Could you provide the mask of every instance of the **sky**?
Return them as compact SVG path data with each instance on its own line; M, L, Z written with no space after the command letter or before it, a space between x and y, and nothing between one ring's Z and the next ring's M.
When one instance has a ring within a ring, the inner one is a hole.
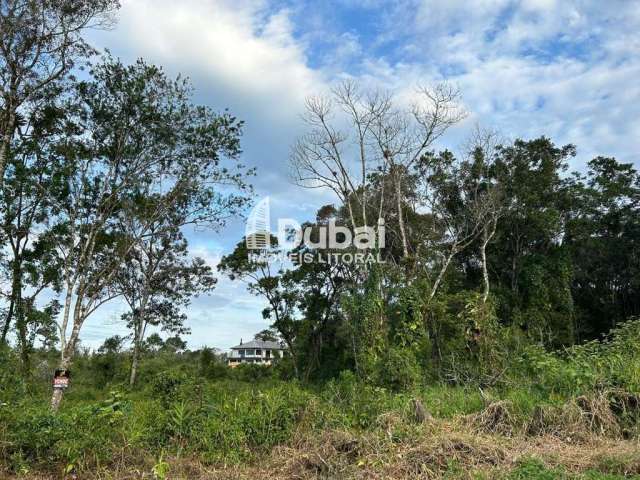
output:
M338 82L350 78L367 87L384 89L401 94L421 86L446 81L460 88L467 117L439 140L438 148L459 149L475 126L497 130L504 139L549 137L558 144L574 143L579 150L570 167L580 171L593 156L604 155L640 165L640 1L508 0L402 0L390 1L368 0L300 1L278 0L123 0L116 27L108 31L93 31L88 38L93 45L129 62L141 57L162 66L169 74L189 76L195 88L194 100L220 111L227 109L245 122L242 162L258 169L253 181L258 199L270 196L272 216L285 216L302 221L312 218L318 207L337 200L326 192L296 187L289 178L288 159L292 143L305 130L301 118L305 97L325 93ZM266 303L248 293L244 284L220 277L213 294L196 298L186 312L192 333L187 339L193 350L205 345L225 350L268 326L261 313ZM192 254L202 257L215 269L221 255L230 252L243 235L244 223L236 218L221 232L188 232ZM84 345L96 347L109 335L127 333L119 319L126 307L117 300L97 311L88 321L81 337Z

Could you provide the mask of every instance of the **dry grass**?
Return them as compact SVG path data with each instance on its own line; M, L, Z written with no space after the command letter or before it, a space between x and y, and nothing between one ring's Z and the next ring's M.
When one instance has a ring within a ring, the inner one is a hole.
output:
M344 480L385 479L438 479L455 472L455 478L471 478L478 473L485 473L488 478L497 478L514 468L524 459L536 458L550 468L561 468L570 472L583 472L591 469L628 476L640 473L640 445L637 440L626 439L618 418L640 407L639 397L619 391L608 391L585 397L579 397L560 407L542 406L536 408L528 422L517 421L513 411L513 405L506 401L492 401L479 414L447 420L429 418L416 418L411 407L404 413L387 413L378 418L377 427L371 431L358 433L341 430L316 432L301 428L289 444L276 447L268 454L248 465L211 467L191 458L166 458L171 467L168 479L208 480L281 479L313 480L318 479ZM154 478L151 473L155 458L139 458L106 471L75 477L79 479L120 480ZM20 477L35 479L61 478L57 475Z
M598 469L626 475L640 473L640 448L639 443L621 439L612 439L593 434L577 443L569 438L562 439L555 435L545 435L530 437L520 434L503 435L496 433L479 433L468 428L468 421L460 419L452 422L433 420L429 425L421 426L412 430L413 435L406 437L401 441L396 441L373 434L363 434L356 437L342 432L328 432L318 438L311 438L297 446L279 449L272 454L268 467L253 472L257 477L287 479L430 479L441 478L454 467L465 478L471 478L474 473L508 471L515 467L521 460L535 457L550 467L562 467L571 472L583 472L590 469ZM353 447L345 451L337 446L345 443Z
M507 436L511 436L517 427L515 420L511 412L513 407L509 401L497 401L491 403L483 410L477 414L470 416L472 426L480 432L501 434Z
M479 433L469 429L468 419L460 419L453 421L432 420L428 425L395 425L395 428L408 428L402 440L383 432L355 434L343 431L327 431L317 435L300 436L291 445L277 447L267 456L247 466L210 467L188 458L168 458L171 468L169 479L204 480L286 479L309 480L329 479L333 480L434 479L443 478L453 467L458 473L457 478L471 478L481 471L494 478L499 473L511 470L523 459L536 458L551 468L561 467L570 472L582 472L592 469L624 475L640 474L640 445L635 441L607 438L593 434L579 442L547 434L532 437L519 434L507 436L496 433ZM69 478L104 480L152 479L153 458L139 459L138 465ZM22 476L34 480L57 479L61 476Z

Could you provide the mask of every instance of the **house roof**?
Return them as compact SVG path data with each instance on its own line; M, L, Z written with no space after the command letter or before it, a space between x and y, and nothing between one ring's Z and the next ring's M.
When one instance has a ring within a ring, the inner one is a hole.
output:
M249 348L249 349L254 348L262 349L283 350L284 348L280 343L272 341L254 340L248 342L237 345L230 348L233 350Z

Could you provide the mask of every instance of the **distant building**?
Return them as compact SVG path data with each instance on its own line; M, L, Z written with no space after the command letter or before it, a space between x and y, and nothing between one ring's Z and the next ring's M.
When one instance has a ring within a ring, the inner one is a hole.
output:
M241 340L240 344L231 348L231 352L228 358L228 366L234 367L242 363L254 363L266 365L271 365L273 359L280 358L286 349L280 343L272 341L255 340L245 343Z

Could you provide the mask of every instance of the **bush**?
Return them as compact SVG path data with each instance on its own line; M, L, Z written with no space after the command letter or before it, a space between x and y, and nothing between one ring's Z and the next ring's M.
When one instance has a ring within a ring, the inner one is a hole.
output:
M565 396L579 395L595 389L618 388L633 392L640 390L640 320L636 319L627 322L615 329L602 341L593 341L558 352L546 352L542 346L533 346L526 348L515 368L510 373L518 383L534 385L539 390L547 394L559 393Z
M408 397L390 392L384 388L371 385L358 380L351 371L343 371L338 378L330 381L323 387L320 396L323 406L316 419L316 428L360 428L367 429L376 425L380 415L394 411L401 412L408 402Z
M169 370L169 371L158 373L153 379L151 383L151 390L155 398L159 399L164 406L167 406L183 398L184 390L188 380L186 375L180 372Z
M199 364L200 362L199 374L200 376L210 380L227 378L229 375L229 369L225 362L216 356L212 350L208 348L204 348L200 353Z
M4 434L9 446L4 454L9 457L14 470L20 470L22 461L47 468L48 464L62 463L69 469L88 469L97 464L102 464L109 461L122 444L120 432L130 406L119 394L115 394L103 402L81 406L66 407L60 414L53 414L47 406L34 406L12 411L3 408L0 418L7 426L7 430Z
M3 365L0 369L0 403L5 402L14 402L25 397L27 391L27 385L20 373L20 362L16 353L6 345L0 343L0 365Z
M380 369L378 375L380 384L396 392L410 390L420 383L421 377L421 371L415 356L413 352L409 349L404 349L397 347L390 347L379 366Z
M233 377L239 380L247 382L255 382L273 378L273 371L271 366L258 364L243 363L233 369Z

